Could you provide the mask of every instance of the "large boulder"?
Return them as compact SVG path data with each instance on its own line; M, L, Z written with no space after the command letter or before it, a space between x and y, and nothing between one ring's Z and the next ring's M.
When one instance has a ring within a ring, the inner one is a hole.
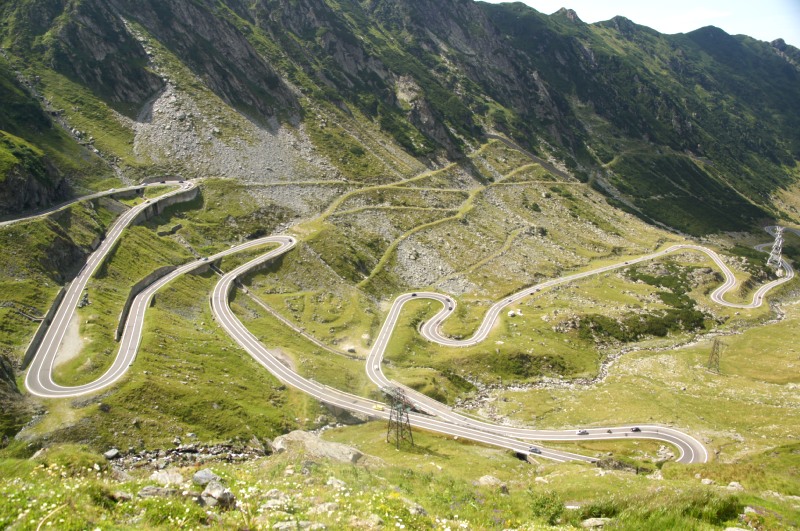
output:
M115 448L113 448L103 453L104 457L108 460L112 460L117 459L121 457L121 454L119 450Z
M194 484L201 486L205 486L214 481L220 482L221 481L220 477L215 474L211 469L206 468L199 471L194 474L192 479Z
M324 441L317 436L311 433L303 431L294 431L277 438L272 443L273 451L277 453L286 452L301 452L310 457L319 458L325 458L346 463L356 463L362 460L363 454L355 448L343 444Z
M236 502L235 497L232 492L217 481L211 481L202 493L199 500L202 505L213 507L219 507L222 509L230 509L234 507Z

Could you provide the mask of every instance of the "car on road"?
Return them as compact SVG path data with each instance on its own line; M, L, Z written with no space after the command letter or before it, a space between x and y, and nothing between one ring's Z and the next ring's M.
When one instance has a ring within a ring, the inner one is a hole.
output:
M417 295L417 293L413 293L412 292L411 297L416 297Z
M589 432L585 429L578 429L576 432L577 435L587 435L588 433Z
M633 432L641 432L641 429L638 427L631 427L630 431Z
M530 453L539 454L541 454L541 450L539 448L532 446L529 450Z
M203 257L202 256L201 261L208 261L208 257Z
M372 408L375 410L380 411L384 411L384 407L383 406L379 404L374 404Z
M608 429L607 432L608 433L610 434L613 433L611 429Z

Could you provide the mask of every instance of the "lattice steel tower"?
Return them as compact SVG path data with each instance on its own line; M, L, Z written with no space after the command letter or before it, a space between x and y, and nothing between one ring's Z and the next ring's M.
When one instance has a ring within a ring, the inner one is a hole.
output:
M402 389L394 387L382 388L382 392L389 398L390 404L390 416L387 427L387 442L391 442L392 437L398 450L402 440L410 441L412 447L414 446L413 435L411 429L408 413L412 408L412 405L405 395Z
M771 266L777 269L782 268L782 260L781 260L783 240L783 227L777 226L775 233L775 240L767 262L767 266Z

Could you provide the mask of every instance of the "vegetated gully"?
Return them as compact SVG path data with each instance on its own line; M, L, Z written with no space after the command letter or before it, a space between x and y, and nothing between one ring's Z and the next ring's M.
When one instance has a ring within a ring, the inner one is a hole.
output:
M229 297L237 279L247 272L291 250L298 243L292 236L271 236L250 241L207 258L188 263L150 285L134 299L115 361L105 374L92 383L74 387L59 386L51 378L56 355L83 288L122 232L148 204L144 203L129 210L115 222L101 246L94 252L70 287L26 375L26 386L33 395L51 398L72 397L98 391L118 381L133 363L141 340L145 312L153 295L162 287L179 276L228 255L261 245L277 243L278 247L223 275L211 295L211 306L215 318L230 336L256 360L282 382L298 389L329 405L375 418L388 419L390 414L378 402L344 392L303 377L286 367L248 331L230 308ZM416 410L408 415L413 426L435 432L508 449L526 455L534 452L528 441L565 441L634 438L658 440L676 446L680 450L679 463L701 463L708 461L708 453L703 444L693 437L673 428L655 425L640 425L634 432L630 426L591 428L576 432L568 430L536 430L527 428L495 425L458 414L446 406L408 388L404 388ZM727 307L754 308L760 306L767 292L793 278L794 270L788 262L782 261L783 277L762 286L749 304L726 303L723 297L736 283L734 274L713 250L698 245L676 245L658 252L622 262L544 282L524 289L497 302L489 309L475 334L468 339L456 340L441 334L441 324L455 309L455 301L446 295L428 292L408 293L396 298L367 359L366 370L371 381L381 388L402 386L386 378L381 369L383 356L404 304L411 300L429 299L442 303L442 310L420 328L425 339L447 346L459 347L477 344L487 337L503 309L525 297L548 288L685 250L693 250L707 254L725 275L725 282L712 293L712 300ZM593 458L568 452L536 447L536 455L557 461L577 460L591 462ZM152 200L157 202L194 186L190 181L179 189Z

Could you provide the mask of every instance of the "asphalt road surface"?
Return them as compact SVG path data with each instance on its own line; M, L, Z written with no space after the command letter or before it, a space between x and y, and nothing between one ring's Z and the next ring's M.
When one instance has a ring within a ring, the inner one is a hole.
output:
M0 227L46 216L50 214L66 208L75 203L92 200L101 197L117 194L123 192L143 189L149 186L160 186L166 183L154 183L144 184L108 190L87 195L66 201L48 208L27 214L23 216L10 219L4 221L0 221ZM169 181L168 184L176 184L175 181Z
M142 210L166 198L194 187L193 183L187 181L175 190L129 209L117 218L96 250L91 254L75 279L71 282L61 303L30 365L25 382L27 389L34 395L52 398L74 396L94 391L105 386L97 383L105 380L110 375L107 373L96 382L78 387L66 388L53 383L52 374L56 358L67 329L77 307L89 278L93 275L122 233ZM117 359L109 372L113 369L117 372L121 360Z

